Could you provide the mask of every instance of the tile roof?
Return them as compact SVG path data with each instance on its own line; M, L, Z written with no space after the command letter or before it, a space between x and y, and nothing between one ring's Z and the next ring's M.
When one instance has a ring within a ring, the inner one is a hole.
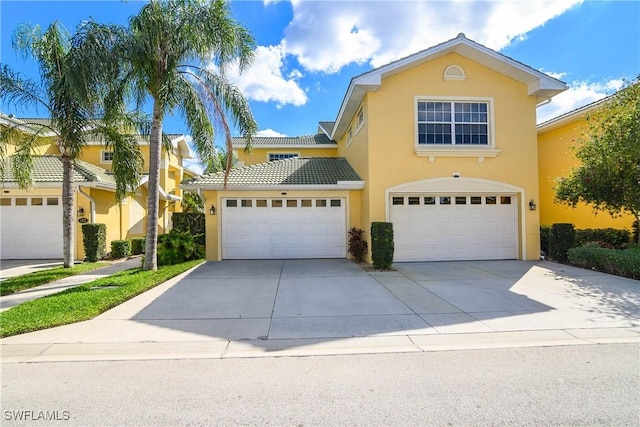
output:
M36 183L61 183L63 179L63 166L61 156L45 155L47 156L33 156L33 181ZM76 160L75 164L73 181L79 183L100 183L108 187L115 187L115 180L112 174L103 169L80 160ZM3 166L4 174L2 178L2 182L15 182L11 166L11 157L7 157Z
M333 126L334 128L335 122L333 121L320 121L319 124L320 127L330 135L333 131Z
M336 146L336 142L330 139L324 134L318 134L314 135L309 135L294 137L255 137L252 142L252 146L256 148L262 147L285 146L297 147L300 146L307 146L311 147L318 146L325 146L329 147ZM244 138L236 137L232 139L233 147L244 147L246 143Z
M581 116L582 114L590 111L594 109L598 106L605 103L611 99L615 95L610 95L603 98L595 101L574 109L565 113L561 114L543 122L537 124L537 129L540 130L550 126L557 122L561 122L568 119Z
M359 185L363 181L345 158L325 157L303 158L293 158L263 163L232 169L228 179L228 188L248 186L252 188L282 186L283 190L287 186L333 186L338 185L342 182L350 182L354 185ZM221 188L224 181L224 171L213 174L209 174L183 181L181 186L199 188Z

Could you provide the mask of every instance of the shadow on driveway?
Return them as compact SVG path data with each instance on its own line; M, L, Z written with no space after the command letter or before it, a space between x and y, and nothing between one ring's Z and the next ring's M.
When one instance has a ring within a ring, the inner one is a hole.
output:
M205 263L187 275L134 315L131 320L160 328L229 340L251 340L251 345L267 347L270 340L290 341L291 347L295 347L298 339L313 339L319 342L349 337L404 335L460 334L484 332L638 326L640 322L638 282L548 262L500 261L414 263L395 264L396 271L368 273L349 260L247 260Z

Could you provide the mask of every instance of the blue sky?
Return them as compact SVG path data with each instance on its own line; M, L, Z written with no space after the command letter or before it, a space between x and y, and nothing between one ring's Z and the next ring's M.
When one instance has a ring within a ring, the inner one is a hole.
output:
M554 98L552 103L537 110L539 122L599 99L620 89L624 79L630 80L640 74L640 1L521 0L503 1L460 0L456 1L361 1L283 1L266 0L262 1L232 1L234 17L253 33L258 45L254 65L240 76L232 71L228 77L243 90L249 100L262 136L277 135L295 136L316 133L318 121L334 121L351 77L452 38L462 31L473 40L566 82L571 89ZM71 32L82 19L92 17L98 21L124 24L144 3L140 1L0 1L1 34L0 59L2 63L37 78L35 65L16 57L11 47L11 35L16 25L25 22L46 26L59 19ZM168 117L163 130L172 133L190 133L179 117ZM9 111L3 106L3 113L13 113L19 116L40 116L45 112Z

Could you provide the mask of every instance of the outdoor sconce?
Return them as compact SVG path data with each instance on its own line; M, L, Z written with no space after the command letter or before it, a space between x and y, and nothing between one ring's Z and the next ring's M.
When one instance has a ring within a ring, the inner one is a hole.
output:
M529 209L532 211L536 210L536 204L534 200L532 198L529 202Z
M80 207L77 212L78 217L84 217L84 208L82 207Z
M211 207L209 211L209 214L212 215L216 215L216 209L214 205L211 205Z

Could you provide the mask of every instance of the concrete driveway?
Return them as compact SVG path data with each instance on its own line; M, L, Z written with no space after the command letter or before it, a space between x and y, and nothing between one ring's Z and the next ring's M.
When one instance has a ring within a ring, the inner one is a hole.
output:
M401 351L425 351L441 349L539 345L560 345L602 342L638 342L640 319L640 282L549 262L497 261L468 262L400 263L391 272L366 272L349 260L260 260L210 262L121 305L90 321L2 339L3 361L83 360L162 357L243 357Z

